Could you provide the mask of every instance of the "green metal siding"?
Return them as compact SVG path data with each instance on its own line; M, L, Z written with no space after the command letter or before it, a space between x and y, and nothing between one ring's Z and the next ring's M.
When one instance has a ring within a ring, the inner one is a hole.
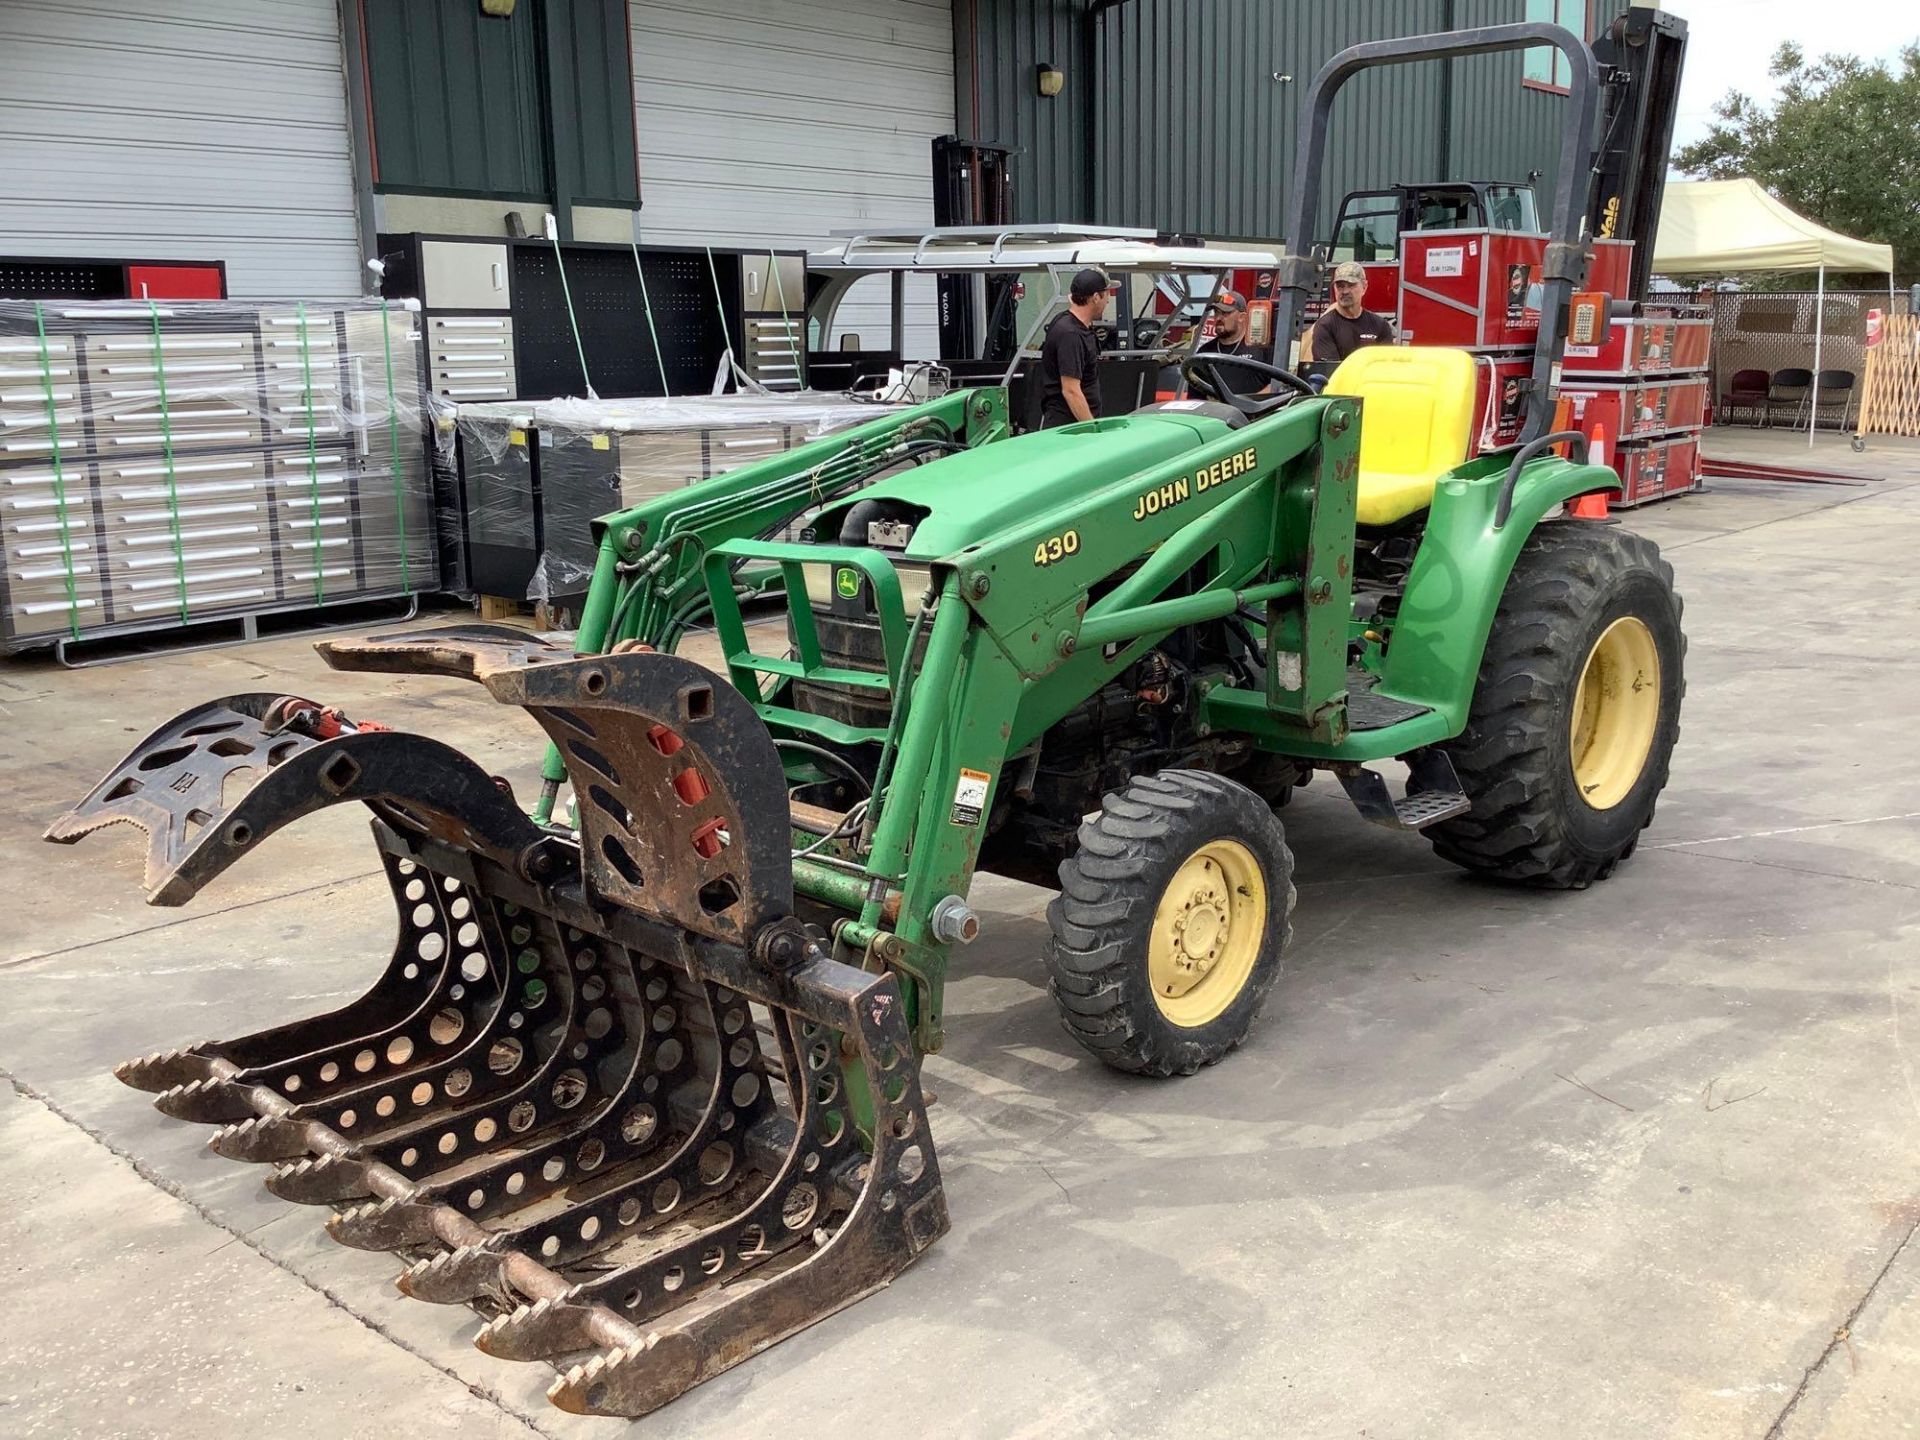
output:
M1094 212L1093 135L1095 86L1091 0L952 0L956 89L956 127L963 137L1014 147L1018 152L1012 163L1015 215L1025 221L1064 220L1085 223ZM1036 68L1044 61L1063 71L1066 86L1060 96L1048 100L1037 93Z
M1523 85L1523 54L1516 52L1457 60L1451 114L1455 157L1446 179L1521 179L1533 168L1543 172L1537 188L1544 205L1556 177L1559 128L1567 101L1563 96ZM1527 19L1525 0L1453 0L1458 29ZM1626 8L1624 0L1608 14Z
M377 186L386 189L539 197L547 192L536 59L536 20L532 6L520 5L509 19L486 17L471 0L356 0L363 5L370 98L373 112Z
M958 124L969 137L1014 146L1015 218L1148 226L1224 237L1279 239L1301 100L1316 70L1336 51L1359 41L1524 19L1525 0L1132 0L1094 15L1088 0L954 0ZM1333 117L1321 210L1323 238L1343 193L1399 182L1446 178L1519 178L1541 168L1550 184L1562 97L1522 87L1519 53L1453 62L1430 62L1360 75L1343 90ZM1033 69L1043 59L1066 71L1066 90L1053 101L1037 96Z
M485 16L476 0L347 0L363 7L377 186L380 190L547 199L556 167L563 192L579 203L636 204L633 108L625 0L522 0L509 18ZM550 81L543 83L543 65L551 63Z
M1096 209L1110 223L1147 224L1225 237L1274 237L1280 232L1301 98L1321 62L1346 45L1435 26L1439 19L1439 0L1347 0L1341 4L1275 4L1270 0L1218 0L1198 6L1175 0L1139 0L1106 13L1099 21L1100 84L1095 128L1101 139L1095 189ZM1329 135L1328 182L1321 204L1328 224L1343 192L1432 174L1441 166L1439 126L1443 66L1436 64L1358 77L1341 93Z
M627 0L545 0L554 15L553 87L557 102L555 106L555 156L564 190L574 203L635 206L639 201L635 148L635 100L629 53Z

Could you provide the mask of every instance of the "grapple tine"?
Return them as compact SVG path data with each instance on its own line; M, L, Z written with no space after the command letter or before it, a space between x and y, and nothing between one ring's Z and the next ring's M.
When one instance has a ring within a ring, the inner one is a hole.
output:
M386 1064L392 1037L412 1019L416 1029L430 1030L431 1018L443 1012L447 990L462 982L453 950L457 924L444 908L456 901L460 882L453 879L454 893L429 889L413 861L383 852L382 858L400 914L401 934L386 969L370 989L338 1010L233 1039L154 1053L117 1067L116 1076L133 1087L161 1092L197 1081L270 1086L291 1101L310 1102L366 1082L366 1073L354 1061L372 1048L371 1069ZM243 1118L250 1111L221 1114L181 1113L162 1104L163 1111L179 1118L215 1123ZM167 1103L191 1107L191 1096ZM419 905L431 901L424 915Z
M367 1143L366 1156L421 1182L497 1148L496 1141L537 1138L564 1124L571 1133L598 1121L621 1091L621 1078L630 1068L619 1063L631 1040L646 1033L640 999L609 980L615 947L595 943L580 931L536 916L507 917L505 933L514 946L516 978L522 978L518 960L534 942L543 949L542 982L553 1001L503 1011L504 1031L496 1025L481 1059L494 1083L465 1098L455 1125L441 1108L417 1127ZM506 1202L513 1199L484 1172L467 1173L457 1186L463 1199L477 1192ZM543 1039L553 1027L542 1022L550 1009L565 1013L557 1039ZM468 1205L461 1208L475 1219L498 1212ZM417 1080L407 1096L411 1102L420 1096Z
M611 1174L630 1164L651 1163L672 1140L666 1099L690 1079L699 1048L687 1022L689 1007L714 1003L694 981L671 982L671 972L608 942L605 948L625 959L634 983L611 992L626 1059L621 1065L609 1061L586 1072L595 1078L613 1070L619 1076L612 1091L597 1096L594 1104L561 1105L566 1096L556 1082L506 1108L506 1131L529 1140L528 1148L460 1176L423 1186L421 1196L454 1206L469 1219L480 1222L524 1210L584 1176ZM387 1162L409 1175L421 1161L402 1150ZM382 1153L399 1150L398 1141L382 1146Z
M292 1118L255 1116L224 1127L208 1140L208 1149L231 1160L259 1163L276 1163L289 1161L308 1154L309 1149L306 1125Z
M795 1110L792 1141L778 1169L750 1201L727 1218L663 1248L640 1263L615 1269L581 1284L576 1293L583 1303L604 1303L633 1323L650 1320L764 1263L812 1234L816 1220L826 1220L829 1202L822 1183L859 1149L853 1118L847 1106L834 1036L823 1027L796 1022L788 1012L777 1012L774 1025Z
M487 1295L499 1296L506 1293L502 1256L495 1250L482 1246L463 1246L414 1263L396 1279L396 1286L402 1293L430 1303L464 1304Z
M347 1105L328 1112L319 1108L447 1058L471 1038L474 1027L497 1006L502 981L498 946L489 949L467 885L457 877L432 877L406 858L386 855L386 874L399 917L400 935L382 979L359 1000L321 1021L284 1026L223 1045L222 1051L244 1067L234 1080L273 1089L309 1116L330 1124Z
M541 1300L490 1320L474 1337L475 1347L495 1358L524 1361L542 1361L593 1348L592 1308L563 1298Z
M794 916L782 771L769 735L744 697L689 661L649 653L578 660L515 631L458 631L324 648L332 664L470 675L531 712L561 748L582 807L579 842L532 824L473 762L422 736L357 730L284 738L272 697L239 696L181 717L150 736L52 835L62 841L117 820L148 829L151 899L179 904L260 839L303 815L349 799L368 804L399 915L399 936L380 976L361 997L323 1016L129 1062L118 1071L169 1115L224 1124L211 1148L235 1159L281 1162L267 1188L295 1202L341 1205L326 1226L342 1244L409 1254L397 1288L421 1300L507 1307L475 1337L478 1348L503 1358L581 1360L552 1386L555 1404L586 1413L638 1415L891 1280L947 1227L898 983L831 960ZM847 1076L871 1096L871 1133L862 1133Z
M495 1048L510 1044L517 1053L524 1045L518 1034L546 1033L571 984L563 970L531 944L518 947L518 966L509 954L508 937L533 931L523 916L495 915L496 905L482 904L460 923L454 981L436 1000L444 1002L431 1015L415 1015L387 1037L361 1045L348 1062L364 1083L297 1106L296 1115L332 1128L356 1143L449 1119L510 1086L513 1078L494 1059ZM460 1146L457 1135L454 1149L438 1152L449 1159Z
M858 1164L859 1190L838 1226L824 1225L812 1178L794 1179L781 1204L786 1229L813 1233L816 1249L761 1284L743 1284L718 1293L712 1304L687 1318L634 1327L636 1338L566 1372L547 1392L553 1404L576 1413L631 1417L643 1415L690 1388L886 1284L949 1227L902 1003L894 982L824 961L795 976L797 989L816 989L815 1002L794 1008L819 1014L828 996L845 1004L843 1034L856 1038L874 1080L874 1136L870 1158Z
M408 1199L390 1197L340 1211L329 1217L325 1228L335 1240L352 1248L375 1251L408 1249L433 1242L437 1237L432 1209Z
M179 1084L159 1093L154 1100L154 1107L173 1118L200 1123L226 1124L243 1120L256 1113L244 1090L223 1078L208 1077Z
M727 1194L744 1165L740 1140L767 1116L771 1102L756 1066L760 1055L747 1002L736 993L708 985L706 997L713 1034L720 1037L718 1064L699 1117L679 1144L653 1164L638 1167L617 1183L595 1189L557 1215L506 1232L502 1243L560 1266L598 1251L645 1222L655 1226L693 1206ZM549 1151L540 1176L548 1194L572 1180L590 1179L599 1165L594 1138L574 1143L568 1137Z
M114 1071L116 1078L130 1087L157 1093L211 1076L211 1060L206 1056L195 1052L198 1047L185 1047L155 1052L120 1064Z
M265 1182L266 1188L278 1197L294 1203L317 1205L332 1205L371 1194L366 1162L331 1154L299 1160L278 1168Z

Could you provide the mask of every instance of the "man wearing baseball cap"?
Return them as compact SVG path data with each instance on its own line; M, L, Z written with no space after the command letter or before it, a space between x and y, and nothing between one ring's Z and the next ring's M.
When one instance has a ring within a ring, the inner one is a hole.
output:
M1241 356L1265 362L1267 355L1247 340L1249 325L1247 301L1233 290L1221 290L1208 308L1214 313L1215 327L1213 336L1201 342L1195 349L1196 356L1212 353L1227 356ZM1247 368L1228 365L1209 371L1222 387L1235 393L1251 395L1261 391L1267 383L1261 375Z
M1335 305L1323 313L1307 333L1301 356L1301 363L1336 364L1357 350L1370 345L1395 343L1396 336L1392 325L1384 316L1364 309L1363 302L1367 284L1365 271L1357 262L1345 261L1336 266L1333 273Z
M1084 268L1073 277L1069 292L1070 306L1049 325L1041 349L1039 368L1042 390L1042 429L1098 418L1102 412L1098 380L1099 344L1091 325L1104 317L1112 284L1105 272L1095 268Z

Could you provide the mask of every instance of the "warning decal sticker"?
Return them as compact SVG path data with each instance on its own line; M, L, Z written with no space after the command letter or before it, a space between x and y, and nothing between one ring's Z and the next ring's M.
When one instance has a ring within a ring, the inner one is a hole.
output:
M973 826L979 824L983 816L991 779L988 773L962 768L957 781L950 818L951 824Z

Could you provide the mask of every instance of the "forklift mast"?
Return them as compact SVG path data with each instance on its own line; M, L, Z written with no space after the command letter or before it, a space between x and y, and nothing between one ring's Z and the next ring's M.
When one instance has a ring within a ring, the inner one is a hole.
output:
M1687 22L1663 11L1636 6L1617 16L1593 47L1608 94L1601 141L1594 157L1588 228L1595 239L1622 239L1635 241L1629 293L1616 299L1644 298L1652 270L1654 245L1662 205L1687 39Z

